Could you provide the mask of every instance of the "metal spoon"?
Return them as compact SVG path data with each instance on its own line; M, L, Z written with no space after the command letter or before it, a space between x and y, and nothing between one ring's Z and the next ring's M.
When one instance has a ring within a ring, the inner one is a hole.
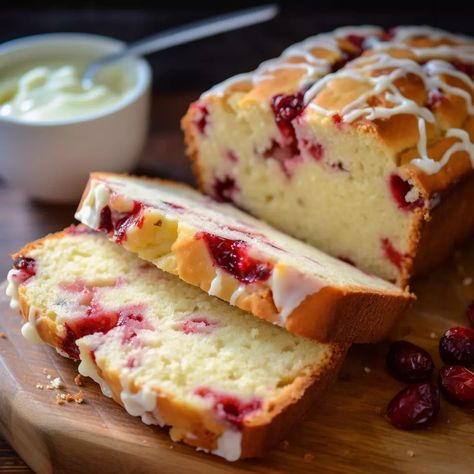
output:
M83 75L81 81L84 88L87 89L93 86L94 77L101 68L109 64L129 56L140 56L166 49L178 45L225 32L267 21L275 17L278 13L279 9L277 5L272 4L241 10L234 12L217 16L178 27L166 30L150 37L143 39L128 45L121 51L100 58L88 66Z

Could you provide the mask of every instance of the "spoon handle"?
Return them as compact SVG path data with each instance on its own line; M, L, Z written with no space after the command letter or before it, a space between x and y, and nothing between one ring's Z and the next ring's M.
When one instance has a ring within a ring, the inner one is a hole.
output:
M265 6L250 8L231 13L220 15L164 31L153 36L136 42L129 45L127 54L144 55L157 51L163 50L167 48L211 36L270 20L277 14L279 8L275 5L265 5Z
M157 34L130 44L123 49L122 51L100 58L89 66L83 75L83 84L89 83L90 84L97 71L105 65L131 55L141 56L200 39L270 20L277 15L279 10L277 5L273 4L269 4L220 15L178 27L166 30Z

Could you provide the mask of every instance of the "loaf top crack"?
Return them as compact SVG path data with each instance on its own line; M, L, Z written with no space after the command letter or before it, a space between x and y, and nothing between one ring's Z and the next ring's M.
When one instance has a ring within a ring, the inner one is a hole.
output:
M257 102L268 104L275 94L296 94L301 100L300 109L310 116L307 120L323 122L332 121L343 127L352 127L360 132L376 135L392 149L397 165L409 165L431 192L442 190L474 167L474 146L471 141L474 134L474 43L471 38L428 27L399 27L386 31L376 27L365 26L342 28L312 37L285 50L280 57L263 63L253 72L233 77L211 89L202 96L207 100L225 98L236 110L250 107Z

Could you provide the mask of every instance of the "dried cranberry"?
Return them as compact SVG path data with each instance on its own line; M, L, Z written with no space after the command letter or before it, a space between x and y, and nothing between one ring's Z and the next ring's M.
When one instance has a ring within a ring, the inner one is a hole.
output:
M434 369L434 363L429 353L420 347L407 341L400 340L392 343L386 358L386 363L389 370L393 376L402 381L407 382L419 382L427 380L431 377Z
M291 123L304 109L304 95L301 91L294 94L278 94L272 97L270 102L272 110L274 114L276 123L284 137L290 139L294 139L294 129Z
M210 321L204 317L193 317L195 318L188 319L183 322L181 327L183 332L186 334L197 334L208 333L212 331L212 328L218 324L215 322Z
M439 372L439 383L441 390L448 400L456 404L464 406L469 408L474 409L474 373L465 367L453 365L442 367Z
M466 366L474 365L474 329L463 327L455 327L446 331L440 340L439 347L440 354L444 362L448 364L456 364Z
M405 258L405 256L395 248L392 242L387 238L382 238L381 243L382 249L387 259L395 266L400 270L402 269Z
M474 300L473 303L472 301L468 307L467 306L466 315L467 317L472 324L474 324Z
M236 185L235 180L231 177L226 175L223 179L215 178L213 188L214 193L214 197L219 201L224 202L233 202L232 196L234 192L239 191L239 187Z
M270 277L272 270L272 266L268 263L256 259L248 255L248 244L243 241L228 239L212 234L201 232L196 235L196 239L203 239L206 243L215 264L230 274L243 283L249 284L259 281L265 281Z
M36 275L36 260L30 257L20 257L14 260L13 265L14 269L18 270L16 277L15 275L16 280L20 283L24 283L30 278Z
M442 92L438 90L433 90L435 91L430 91L428 94L428 98L426 104L425 104L427 108L431 110L435 109L438 105L442 103L444 97Z
M206 129L208 122L209 111L206 105L202 103L194 103L193 106L197 111L196 116L194 122L201 135L206 135Z
M280 94L276 95L271 98L270 103L275 119L277 125L283 138L283 143L280 145L285 145L289 147L292 155L298 155L299 153L295 130L292 121L304 111L304 95L301 91L295 94L288 94L290 95Z
M468 63L459 60L455 60L450 63L457 69L457 70L471 77L474 77L474 64Z
M315 161L319 162L323 159L324 151L323 147L320 143L311 141L306 139L302 139L302 145L303 147L307 152Z
M407 201L406 197L413 187L408 181L406 181L396 174L392 174L389 181L390 189L392 195L399 209L406 211L411 211L423 205L423 199L419 198L412 202Z
M195 390L194 393L199 396L212 401L214 410L218 417L224 420L236 428L241 429L245 418L251 413L262 408L262 403L260 399L255 398L245 401L241 400L235 396L228 394L215 391L206 387L200 387Z
M350 34L346 36L346 40L348 41L355 47L359 50L363 50L363 45L366 38L365 36L354 34Z
M342 129L343 123L343 118L340 114L336 113L337 114L333 114L331 117L335 125L340 129Z
M134 202L134 206L132 210L123 217L117 220L114 225L115 229L113 238L117 243L121 243L126 240L127 236L127 232L130 227L135 226L139 228L143 226L144 219L143 210L143 205L138 202Z
M400 429L409 430L425 427L436 417L439 412L440 406L440 400L438 387L434 384L430 382L424 382L411 385L400 391L389 403L387 409L387 416L392 425Z
M113 231L112 214L110 207L107 205L102 208L100 215L98 229L100 231L102 231L108 233Z

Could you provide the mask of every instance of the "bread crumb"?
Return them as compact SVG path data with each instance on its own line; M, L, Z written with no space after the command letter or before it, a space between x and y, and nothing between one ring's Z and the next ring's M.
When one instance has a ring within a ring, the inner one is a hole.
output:
M368 374L371 373L371 369L368 367L364 367L364 372Z
M468 286L472 284L473 280L472 277L466 277L465 279L464 277L463 284L464 286Z
M407 450L407 454L408 456L413 458L415 456L415 452L412 450Z
M169 449L171 450L175 448L174 447L173 445L169 445Z
M36 384L36 388L40 390L43 390L44 389L44 385L42 384L38 384L40 383Z
M305 460L303 461L309 462L313 461L315 458L314 454L308 452L308 453L305 454L303 459Z
M48 375L48 369L44 368L43 367L42 373L46 375L47 373Z
M432 339L436 339L437 337L436 333L435 332L431 332L430 334L430 338Z
M50 380L52 379L52 375L48 374L47 373L46 377L49 381Z
M65 388L65 386L61 379L58 377L57 377L53 379L50 384L53 389L61 389Z
M77 375L74 379L74 383L78 386L83 386L84 384L84 380L81 374L77 374Z
M6 339L6 333L1 331L0 332L0 338L5 339Z
M289 448L290 444L288 440L285 440L281 441L280 445L280 449L285 450Z
M374 410L377 415L383 414L382 413L382 408L378 406L374 408Z
M64 405L65 403L65 395L63 394L56 394L56 404L60 405Z
M80 391L74 394L66 394L65 397L66 401L69 402L70 402L74 401L76 403L81 404L84 402L84 398L82 390L80 390Z

